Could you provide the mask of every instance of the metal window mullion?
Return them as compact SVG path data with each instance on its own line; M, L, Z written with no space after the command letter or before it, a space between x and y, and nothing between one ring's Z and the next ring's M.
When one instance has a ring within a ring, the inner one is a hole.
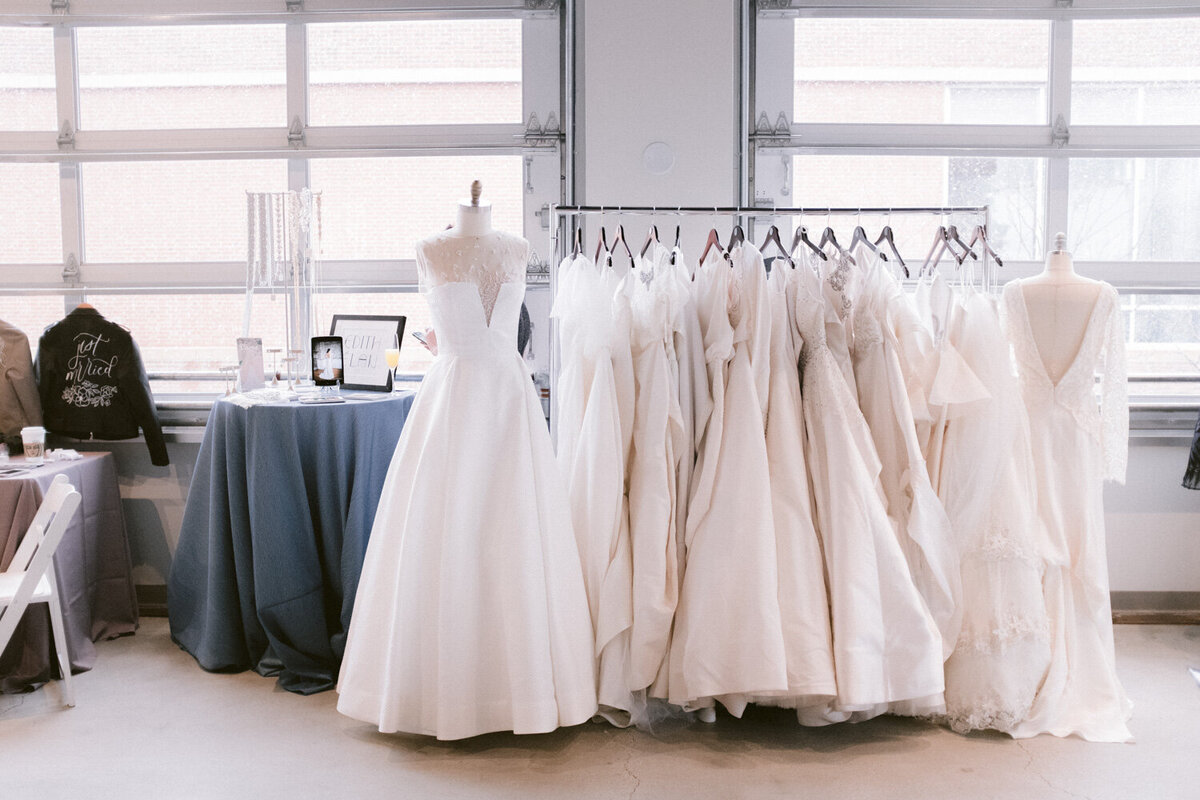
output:
M306 25L301 23L288 23L285 27L285 52L286 96L287 115L284 124L290 129L298 122L301 135L308 123L308 65Z
M1050 23L1049 80L1047 113L1053 139L1053 127L1061 118L1069 133L1071 118L1071 101L1073 25L1070 20L1055 20ZM1069 215L1069 183L1070 161L1067 153L1052 155L1047 159L1047 196L1045 226L1045 249L1049 249L1055 233L1068 231Z
M55 28L53 32L53 52L55 68L56 106L61 147L69 147L79 123L79 82L75 30L71 28ZM76 162L64 161L58 164L63 267L62 280L69 281L71 269L79 269L85 257L82 218L82 196L80 180L80 165ZM84 299L81 293L72 293L64 296L64 311L68 311Z

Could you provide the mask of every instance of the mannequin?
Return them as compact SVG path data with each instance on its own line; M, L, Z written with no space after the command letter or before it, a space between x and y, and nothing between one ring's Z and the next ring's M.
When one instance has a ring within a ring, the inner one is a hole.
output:
M451 235L464 237L471 236L483 236L492 233L491 220L491 204L487 202L481 203L480 198L482 187L480 181L474 180L470 188L470 199L460 201L457 212L456 224L448 231Z
M1040 274L1020 281L1022 293L1027 310L1031 333L1047 375L1056 383L1061 379L1076 358L1102 286L1101 282L1078 275L1074 270L1072 256L1066 249L1066 235L1058 232L1055 238L1055 248L1047 254L1044 269Z
M478 179L471 183L469 199L464 199L459 202L455 223L442 233L426 241L442 237L454 239L473 239L477 241L472 244L464 244L462 248L477 247L485 247L493 252L501 251L517 242L524 247L528 246L524 240L507 233L494 230L491 223L492 204L480 200L482 185ZM424 340L420 343L434 355L438 353L436 331L431 327L424 330Z

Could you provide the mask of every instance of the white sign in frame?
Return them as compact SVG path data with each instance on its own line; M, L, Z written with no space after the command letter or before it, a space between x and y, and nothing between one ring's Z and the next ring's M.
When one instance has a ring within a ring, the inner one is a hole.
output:
M352 390L375 391L392 391L392 373L386 362L385 351L392 346L393 338L402 345L406 317L381 315L333 315L330 335L343 337L343 388Z

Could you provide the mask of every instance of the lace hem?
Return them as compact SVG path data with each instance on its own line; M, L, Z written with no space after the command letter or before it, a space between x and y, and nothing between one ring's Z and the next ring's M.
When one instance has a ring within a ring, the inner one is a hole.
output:
M994 621L989 629L983 630L965 628L960 635L955 648L956 653L963 652L981 655L1000 655L1016 644L1030 641L1039 642L1048 641L1050 636L1049 621L1043 617L1035 619L1028 616L1016 614L1007 614Z
M973 707L958 709L948 709L944 715L936 716L935 720L947 725L956 733L965 734L978 730L995 730L1008 733L1029 716L1032 702L1016 705L1005 703L997 699L990 699Z

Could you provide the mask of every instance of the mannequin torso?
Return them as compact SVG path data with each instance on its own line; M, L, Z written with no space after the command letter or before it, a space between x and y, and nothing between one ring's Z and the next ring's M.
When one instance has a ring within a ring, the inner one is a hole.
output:
M1020 285L1032 336L1047 375L1057 383L1075 360L1083 341L1089 321L1103 285L1101 282L1080 276L1074 271L1071 255L1060 247L1047 255L1045 269L1038 275L1021 281Z

